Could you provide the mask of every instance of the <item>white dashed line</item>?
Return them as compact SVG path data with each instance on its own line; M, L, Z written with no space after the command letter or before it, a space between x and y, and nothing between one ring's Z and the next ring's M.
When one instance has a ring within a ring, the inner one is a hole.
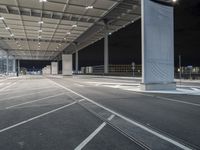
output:
M35 100L30 101L18 104L7 107L5 108L8 109L9 109L20 106L32 103L44 100L55 97L65 94L63 93L65 92L61 93L55 95L42 98Z
M5 128L4 129L0 129L0 133L1 133L8 130L19 126L25 124L29 122L37 119L48 115L52 113L56 112L72 105L76 104L76 102L73 102L71 103L58 108L52 110L47 112L31 118L26 120L13 125Z
M37 92L28 94L19 95L11 97L10 97L0 100L0 102L10 100L21 97L33 95L41 93L49 92L50 91L54 91L54 89L50 90L49 90Z
M107 123L105 122L104 122L93 132L82 142L73 150L82 150L80 149L84 148L84 146L92 140L101 130L105 127ZM116 115L111 115L108 119L108 121L111 121L114 117Z
M0 92L3 91L8 88L16 84L16 82L13 83L1 89L0 88Z

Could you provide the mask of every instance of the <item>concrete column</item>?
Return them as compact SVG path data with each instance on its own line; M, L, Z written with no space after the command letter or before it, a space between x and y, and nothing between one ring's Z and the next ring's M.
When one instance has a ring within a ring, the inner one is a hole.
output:
M17 77L20 73L20 60L18 58L17 65Z
M108 40L108 34L106 31L104 38L104 72L106 75L109 71L109 50L108 43L109 45Z
M51 62L51 74L54 75L58 75L58 62Z
M16 71L16 59L13 59L13 73L17 72Z
M142 9L142 77L141 90L173 90L177 87L174 82L174 32L173 11L173 7L157 3L150 0L142 0L142 5L141 3Z
M65 75L72 75L72 55L70 54L63 54L62 57L62 74Z
M6 57L7 55L6 60L6 73L8 76L9 72L9 55L7 51Z
M79 68L79 63L77 62L79 62L78 58L79 60L78 53L77 49L76 48L75 59L75 66L76 74L78 74Z

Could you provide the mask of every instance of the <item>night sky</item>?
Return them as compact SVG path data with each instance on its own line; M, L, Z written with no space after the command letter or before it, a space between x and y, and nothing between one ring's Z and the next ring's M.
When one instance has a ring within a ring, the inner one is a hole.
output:
M178 55L182 55L182 64L186 66L189 65L200 66L200 0L179 0L179 3L175 7L175 65L179 64L178 63ZM129 64L134 61L137 64L141 64L141 21L139 20L134 23L109 36L109 64ZM84 66L103 65L103 39L94 44L87 47L79 52L79 66ZM45 64L51 64L47 61L40 62L26 61L22 61L21 67L32 68L33 66L36 68L42 68Z

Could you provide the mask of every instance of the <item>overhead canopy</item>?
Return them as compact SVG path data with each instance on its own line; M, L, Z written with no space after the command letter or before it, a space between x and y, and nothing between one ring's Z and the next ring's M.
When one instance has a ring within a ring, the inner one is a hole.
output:
M45 0L0 0L0 48L9 52L10 55L14 55L18 59L31 59L50 60L54 59L62 53L72 53L75 52L74 43L76 43L79 50L104 37L105 33L111 33L116 31L130 23L131 23L140 18L140 0L47 0L45 3Z

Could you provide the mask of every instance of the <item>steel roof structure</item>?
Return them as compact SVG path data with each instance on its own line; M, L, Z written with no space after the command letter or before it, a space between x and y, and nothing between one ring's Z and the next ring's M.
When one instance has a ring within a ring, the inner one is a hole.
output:
M114 32L140 18L141 15L140 0L0 0L0 48L7 51L11 55L15 56L16 59L47 60L53 60L63 53L74 53L75 51L74 44L78 50L79 50L103 38L105 34Z

